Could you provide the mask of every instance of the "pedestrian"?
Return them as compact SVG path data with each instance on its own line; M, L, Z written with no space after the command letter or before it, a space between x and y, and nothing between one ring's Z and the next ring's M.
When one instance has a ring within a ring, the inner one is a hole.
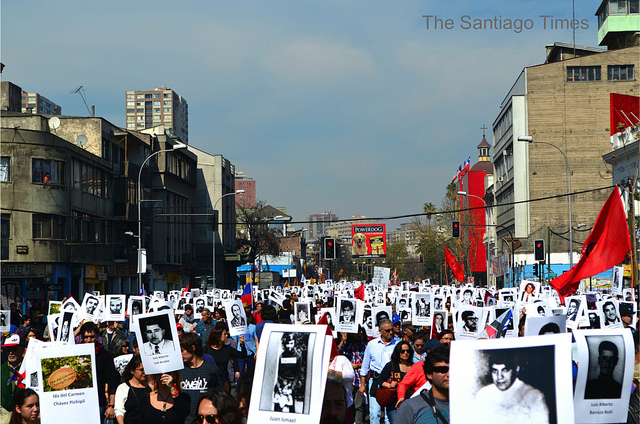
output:
M193 330L196 332L203 342L203 346L204 348L204 343L207 339L212 328L214 327L215 323L212 318L209 308L204 308L201 312L202 319L196 324ZM186 312L186 306L185 309Z
M24 385L18 378L19 372L24 356L26 349L24 339L18 334L14 334L6 339L1 348L7 353L7 359L0 367L0 384L2 388L0 391L1 396L2 416L6 417L14 410L13 397Z
M375 383L378 388L384 388L397 389L399 383L405 376L413 364L413 350L410 343L405 341L400 341L395 346L389 363L387 363L376 379ZM397 410L394 401L393 405L385 406L385 414L388 418L390 424L393 424Z
M225 383L226 390L229 391L231 386L227 366L232 359L234 375L236 379L240 377L238 363L238 359L242 358L246 358L247 353L244 336L240 336L239 341L241 350L239 351L226 344L229 334L225 323L218 323L211 331L207 340L204 352L210 355L223 376Z
M199 399L197 403L195 418L193 422L196 424L239 424L243 422L243 416L235 401L231 395L221 390L211 390Z
M134 355L127 365L122 376L122 382L116 389L114 408L117 424L137 424L141 423L141 400L147 398L150 392L147 382L147 377L141 359L139 355Z
M38 394L33 389L22 389L15 393L12 400L14 405L14 407L9 424L40 424L40 407Z
M180 371L174 371L169 373L151 375L147 376L148 383L151 390L149 397L145 397L142 403L142 424L155 424L159 423L168 424L184 424L185 420L189 413L190 401L189 395L183 392L180 388Z

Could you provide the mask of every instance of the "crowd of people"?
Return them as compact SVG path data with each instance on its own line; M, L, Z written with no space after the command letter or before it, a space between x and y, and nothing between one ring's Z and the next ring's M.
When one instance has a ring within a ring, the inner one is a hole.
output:
M228 322L223 308L198 307L199 319L195 318L194 305L187 303L175 319L184 369L180 371L146 375L141 355L147 347L138 345L137 339L128 329L129 320L97 323L88 319L72 331L75 342L94 344L101 421L122 424L149 423L241 423L247 421L261 336L266 324L274 323L310 325L326 311L332 311L344 324L355 320L355 303L348 301L343 311L336 311L332 295L317 299L295 317L293 304L299 302L298 292L287 290L280 305L266 300L245 306L244 314L233 310L235 324ZM449 378L450 345L455 342L457 332L452 315L434 313L432 325L413 325L411 321L402 319L390 295L384 302L393 312L376 318L374 335L368 328L364 317L354 333L335 332L335 350L330 359L320 424L371 424L450 423ZM8 334L3 334L2 353L2 422L34 424L41 420L38 392L24 387L20 370L29 339L50 340L49 332L32 324L32 317L16 314L11 317L19 317ZM548 412L539 392L519 379L517 363L511 358L496 355L487 359L493 384L481 389L476 395L495 405L499 398L518 398L531 408L501 411L516 421L548 423ZM287 366L283 365L273 392L275 411L294 411L297 394L293 383L299 370L293 352ZM636 372L629 405L629 422L638 423L638 364L640 360L637 326L629 314L622 312L621 324L631 332L635 345ZM159 352L161 342L165 342L162 326L147 322L144 332L150 346ZM621 389L606 380L606 366L602 366L603 379L587 384L590 393L598 389L598 396L607 397L602 391ZM524 336L526 307L516 320L518 337ZM483 300L461 291L460 304L472 305ZM246 333L230 337L228 330L236 324L246 325ZM460 314L461 327L479 325L478 321ZM452 313L452 299L444 298L442 304ZM287 341L283 336L282 357L286 357ZM602 354L603 362L611 364L614 359ZM563 312L571 317L575 312L572 306ZM420 314L428 314L424 305L418 305ZM121 359L126 356L126 366L118 367Z

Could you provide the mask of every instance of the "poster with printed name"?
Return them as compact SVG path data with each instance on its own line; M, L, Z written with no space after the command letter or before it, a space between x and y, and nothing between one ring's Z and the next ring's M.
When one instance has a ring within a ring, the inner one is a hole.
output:
M430 318L432 308L431 293L413 293L412 304L412 324L416 326L428 326L431 322Z
M11 310L0 310L0 332L9 332L10 330L11 325L10 314Z
M337 306L338 320L336 326L337 332L357 333L359 324L356 318L358 315L357 311L358 305L355 299L343 298L341 297L337 299Z
M385 267L373 266L373 272L372 283L377 284L383 287L385 293L389 284L390 278L390 268Z
M159 374L176 370L180 370L184 368L181 354L181 350L176 328L175 317L172 310L165 310L144 314L137 315L137 327L136 336L140 349L140 353L146 374Z
M65 422L81 422L87 424L100 424L98 393L96 377L95 349L93 344L81 344L79 345L55 345L45 349L37 349L36 356L39 364L38 377L38 388L41 411L41 424L58 424L63 416Z
M611 423L626 422L634 369L634 345L631 331L619 327L618 329L586 330L578 330L573 333L576 341L579 367L575 386L574 403L576 422L585 423Z
M571 334L557 334L541 337L504 338L488 340L456 340L451 346L449 379L450 383L450 424L477 423L520 423L574 424L574 419L571 360Z
M256 377L252 392L247 424L274 423L318 424L323 403L317 400L323 399L328 369L331 339L325 336L324 326L273 324L267 324L264 328L258 353L255 373Z
M106 299L105 301L106 305L105 312L105 321L125 321L126 305L126 295L106 295Z
M234 300L232 301L227 301L223 302L224 307L226 314L230 337L239 336L248 333L248 328L246 316L241 300Z
M356 259L361 258L375 258L386 257L386 224L360 224L356 225L352 225L352 258Z

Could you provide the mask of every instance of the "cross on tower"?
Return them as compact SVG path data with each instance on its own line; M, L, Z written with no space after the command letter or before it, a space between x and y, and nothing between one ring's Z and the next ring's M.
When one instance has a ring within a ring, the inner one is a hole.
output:
M489 128L487 127L483 124L484 125L480 128L483 130L483 138L485 135L485 130Z

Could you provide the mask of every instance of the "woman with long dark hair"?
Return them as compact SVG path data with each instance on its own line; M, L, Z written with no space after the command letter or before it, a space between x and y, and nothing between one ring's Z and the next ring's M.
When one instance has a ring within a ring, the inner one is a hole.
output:
M155 424L159 423L168 424L183 424L190 411L190 396L181 390L180 371L174 371L169 373L148 375L147 379L151 392L142 405L142 418L141 423L146 424Z
M207 423L212 424L239 424L243 422L243 416L233 397L229 394L220 390L215 389L209 391L199 399L195 411L194 423L199 424Z
M383 369L376 379L377 387L396 388L399 383L409 370L413 363L413 349L410 343L405 341L399 341L396 345L391 356L391 360ZM390 424L393 424L394 419L397 412L394 401L394 406L385 407L385 413L388 417Z
M121 383L116 390L114 408L117 424L136 424L141 423L141 409L142 401L149 397L150 390L147 384L147 379L141 359L139 355L134 355L127 365L122 375Z
M229 373L227 369L229 361L232 360L234 374L236 379L240 377L238 359L244 359L247 355L247 351L245 345L245 339L243 335L239 336L240 349L239 351L228 345L227 341L229 334L225 323L218 323L211 331L206 341L205 354L209 354L213 358L216 365L225 379L226 387L230 389L230 384Z
M40 407L38 394L33 389L24 389L16 392L13 397L14 409L11 416L10 424L40 424Z

